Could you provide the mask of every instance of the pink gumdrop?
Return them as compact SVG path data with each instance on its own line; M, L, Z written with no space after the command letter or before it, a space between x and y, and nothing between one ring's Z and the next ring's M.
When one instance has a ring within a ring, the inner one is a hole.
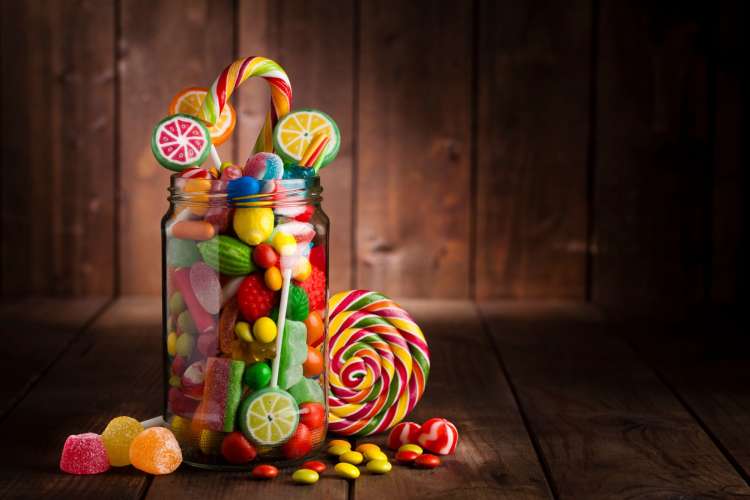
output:
M197 345L198 350L202 355L206 357L210 357L215 356L218 352L218 335L213 333L209 333L198 336Z
M199 400L203 392L205 375L205 361L198 361L191 364L183 373L181 379L182 390L185 395Z
M217 272L204 262L198 261L191 266L190 273L190 284L197 300L206 312L210 314L218 314L221 304L221 286Z
M77 435L70 435L66 440L62 452L60 463L60 469L67 473L80 475L89 474L96 474L104 472L108 470L110 466L108 456L102 439L100 435L93 433L85 433Z
M309 243L315 236L315 228L309 223L293 220L279 224L275 229L275 231L287 233L293 235L298 243Z
M193 417L193 415L200 401L188 397L179 389L175 387L170 387L168 394L168 398L169 410L173 413L189 419Z

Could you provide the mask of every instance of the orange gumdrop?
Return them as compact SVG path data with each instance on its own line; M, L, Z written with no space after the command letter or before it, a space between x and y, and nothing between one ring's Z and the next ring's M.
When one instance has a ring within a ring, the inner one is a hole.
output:
M129 455L132 465L138 469L148 473L157 475L170 473L177 469L182 462L182 452L174 435L169 429L162 427L153 427L144 430L135 437L131 443L129 451Z
M308 316L304 321L307 329L307 342L309 346L316 347L321 343L324 331L324 326L321 314L317 311L311 311Z

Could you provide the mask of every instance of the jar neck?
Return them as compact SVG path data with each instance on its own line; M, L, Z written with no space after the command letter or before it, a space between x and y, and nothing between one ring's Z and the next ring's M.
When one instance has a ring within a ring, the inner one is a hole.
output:
M279 208L311 205L318 206L322 200L322 188L319 177L312 177L301 179L259 180L259 190L257 194L238 196L234 193L231 199L228 192L229 181L218 179L181 178L178 174L174 174L170 177L169 202L174 205L182 205L228 207L238 208L259 207Z

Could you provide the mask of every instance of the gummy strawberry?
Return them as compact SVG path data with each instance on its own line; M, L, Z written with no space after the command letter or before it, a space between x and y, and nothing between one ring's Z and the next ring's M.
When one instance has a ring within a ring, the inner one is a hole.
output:
M259 317L268 316L277 299L277 294L266 287L262 274L258 273L254 273L246 277L242 282L237 292L237 303L242 316L249 322L255 322Z
M309 260L312 266L317 268L324 271L326 264L326 259L325 254L324 247L320 245L312 246L311 252L310 250Z
M317 267L313 267L312 272L309 278L298 285L307 292L309 303L309 310L317 310L325 308L326 296L326 283L325 272Z

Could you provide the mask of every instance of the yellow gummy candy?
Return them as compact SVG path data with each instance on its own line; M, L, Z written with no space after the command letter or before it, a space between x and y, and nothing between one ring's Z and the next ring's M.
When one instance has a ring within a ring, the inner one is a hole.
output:
M131 443L135 437L143 431L143 427L140 422L130 417L124 416L120 416L110 420L102 434L102 438L111 466L125 466L130 464L129 451Z

